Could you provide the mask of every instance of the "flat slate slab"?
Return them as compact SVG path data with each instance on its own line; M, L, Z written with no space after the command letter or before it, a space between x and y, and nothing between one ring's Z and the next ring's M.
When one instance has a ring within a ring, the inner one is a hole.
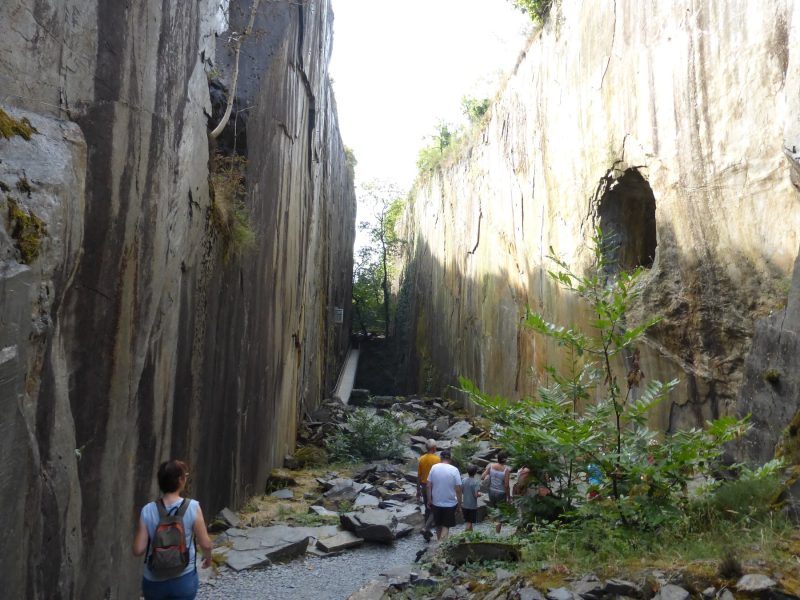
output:
M754 593L767 591L767 590L776 586L777 582L765 575L761 574L748 574L741 577L736 584L736 590L743 592L749 592Z
M309 507L308 514L316 514L323 517L337 517L339 516L337 512L329 510L322 506L315 505Z
M357 497L353 503L353 508L364 507L378 507L380 504L380 500L374 496L364 493L360 493Z
M271 493L270 496L279 499L294 499L294 492L287 488L284 489L278 490Z
M228 539L232 540L232 546L225 556L226 564L236 571L268 565L273 561L290 559L305 553L310 538L330 537L336 534L338 530L336 526L311 527L292 527L285 525L278 525L267 527L258 527L246 529L228 529Z
M316 546L326 552L334 552L358 546L363 544L364 540L351 532L347 531L339 531L336 535L319 539Z
M461 420L457 422L444 431L443 435L445 439L452 440L461 438L468 434L472 430L472 426L469 422Z

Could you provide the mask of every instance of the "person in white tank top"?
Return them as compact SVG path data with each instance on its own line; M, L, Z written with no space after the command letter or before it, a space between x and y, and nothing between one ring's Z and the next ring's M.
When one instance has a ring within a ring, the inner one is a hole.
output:
M499 504L511 501L510 482L510 469L506 464L507 457L505 453L500 453L497 458L497 462L488 464L481 477L481 481L489 479L489 505L495 509ZM500 534L502 524L499 519L495 525L496 533Z

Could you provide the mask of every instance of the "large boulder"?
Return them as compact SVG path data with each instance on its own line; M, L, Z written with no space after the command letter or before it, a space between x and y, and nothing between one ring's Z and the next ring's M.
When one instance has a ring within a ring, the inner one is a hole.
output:
M367 509L363 511L345 513L340 516L341 525L344 529L353 533L366 541L371 541L388 544L393 542L396 537L396 533L398 529L398 520L390 511L381 509Z

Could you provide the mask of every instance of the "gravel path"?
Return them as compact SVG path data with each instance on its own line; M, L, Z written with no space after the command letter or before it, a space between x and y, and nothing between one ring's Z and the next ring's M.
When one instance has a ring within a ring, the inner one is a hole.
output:
M330 600L343 600L388 568L412 564L418 551L425 546L424 538L417 533L396 541L393 545L367 544L357 549L346 551L336 556L324 558L309 556L286 563L273 565L264 569L250 570L237 573L226 569L217 577L201 584L198 600L220 600L224 599L247 600L305 600L309 599Z

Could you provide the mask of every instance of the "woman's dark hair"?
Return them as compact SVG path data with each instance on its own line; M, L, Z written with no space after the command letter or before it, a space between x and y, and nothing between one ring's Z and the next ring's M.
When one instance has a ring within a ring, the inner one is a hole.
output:
M477 466L473 465L470 465L467 470L467 472L470 477L474 476L477 472Z
M503 452L502 452L498 454L497 458L497 462L504 465L507 459L507 454Z
M158 470L157 476L159 487L163 493L172 493L177 491L180 486L180 479L188 474L188 467L184 461L173 459L161 464Z

